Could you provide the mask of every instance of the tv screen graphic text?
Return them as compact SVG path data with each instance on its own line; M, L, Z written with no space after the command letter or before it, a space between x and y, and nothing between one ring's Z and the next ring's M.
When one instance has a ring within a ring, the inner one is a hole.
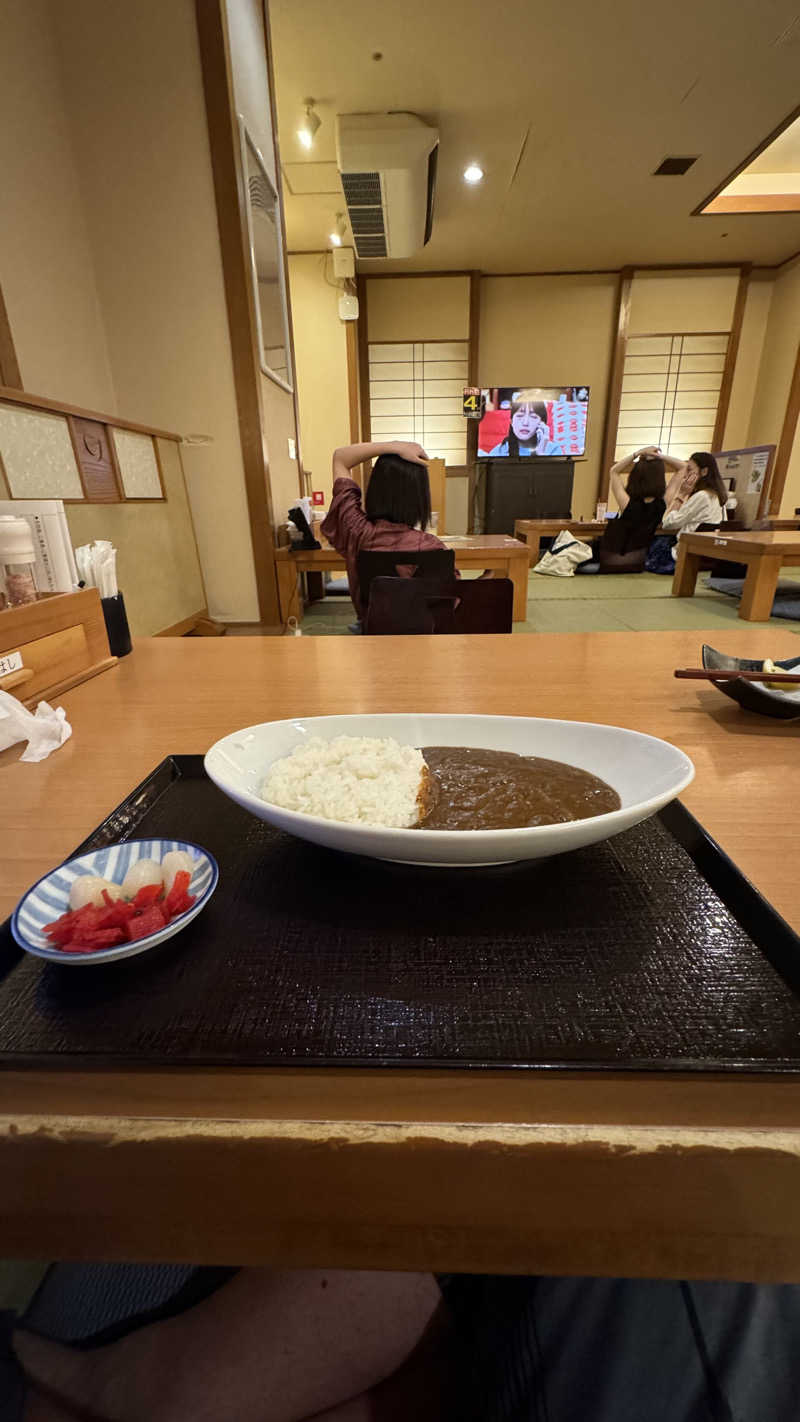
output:
M482 389L484 412L478 428L478 458L563 457L579 457L585 454L589 391L587 386L566 387L498 387Z

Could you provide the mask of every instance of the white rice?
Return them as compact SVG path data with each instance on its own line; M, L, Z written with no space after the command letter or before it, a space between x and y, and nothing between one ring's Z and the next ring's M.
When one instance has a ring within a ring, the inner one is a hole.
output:
M419 749L389 739L343 736L328 741L315 737L295 748L292 753L273 764L260 792L264 799L284 808L314 816L343 822L392 828L413 828L419 821L425 762Z

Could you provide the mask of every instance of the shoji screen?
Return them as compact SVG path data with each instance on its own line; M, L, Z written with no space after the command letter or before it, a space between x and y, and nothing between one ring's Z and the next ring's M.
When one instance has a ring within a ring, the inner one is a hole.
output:
M694 451L711 449L718 402L728 342L728 332L703 334L638 335L629 338L626 348L615 458L619 459L634 449L649 444L656 445L677 458L686 458Z
M468 383L468 341L446 342L369 343L370 421L373 440L409 440L419 442L431 456L443 459L448 466L464 466L466 459L466 424L462 410L463 387Z

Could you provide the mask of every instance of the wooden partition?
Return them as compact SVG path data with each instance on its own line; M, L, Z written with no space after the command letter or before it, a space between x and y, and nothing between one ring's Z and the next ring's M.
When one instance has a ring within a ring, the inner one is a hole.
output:
M438 519L436 531L440 535L447 531L446 506L446 490L447 482L445 461L441 459L431 459L428 466L431 496L431 511L438 514Z
M0 387L0 411L6 418L0 429L0 499L63 499L72 544L77 547L99 538L109 539L118 550L118 575L133 635L151 635L176 628L192 630L205 615L207 602L181 459L182 435L7 387Z

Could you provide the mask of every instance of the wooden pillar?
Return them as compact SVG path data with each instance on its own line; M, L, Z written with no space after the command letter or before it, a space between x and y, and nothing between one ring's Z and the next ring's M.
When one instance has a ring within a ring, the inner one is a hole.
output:
M469 297L468 385L475 386L479 384L480 307L480 272L473 269L470 273ZM466 464L468 481L468 500L467 529L470 534L474 531L474 503L479 422L475 420L467 420Z
M226 18L223 0L195 0L197 25L210 148L240 439L260 620L274 626L279 620L278 596L273 537L273 517L268 468L261 417L260 364L255 316L251 294L250 256L241 167L239 128L234 103Z
M348 321L345 328L349 417L349 437L351 443L359 443L361 438L359 361L358 332L358 321Z
M780 439L778 446L772 480L769 512L773 515L779 514L800 414L800 342L798 347Z
M597 493L598 500L607 502L609 490L609 472L614 460L627 338L629 322L633 268L627 267L621 270L619 278L616 331L613 340L601 459Z
M19 389L23 388L21 376L6 308L1 287L0 290L0 385Z
M740 342L747 296L752 268L751 263L741 267L731 329L727 346L711 448L720 451L724 446L724 439L731 394Z

